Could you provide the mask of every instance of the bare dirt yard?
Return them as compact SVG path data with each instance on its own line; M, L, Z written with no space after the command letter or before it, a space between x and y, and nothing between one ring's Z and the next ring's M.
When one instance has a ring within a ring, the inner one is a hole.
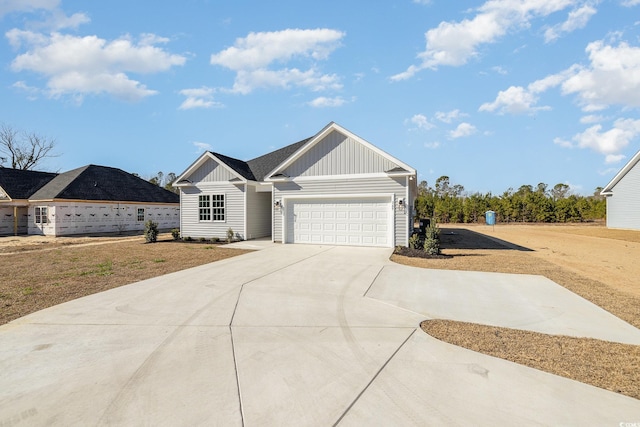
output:
M483 225L447 225L441 226L441 244L443 253L452 257L437 259L412 258L393 255L392 261L424 268L497 272L543 275L635 326L640 327L640 231L612 230L596 225L498 225L494 227ZM627 345L597 340L548 335L504 328L442 320L429 320L420 325L425 332L446 342L529 366L640 399L640 346Z
M149 278L201 265L248 252L240 249L227 249L224 245L174 242L170 234L161 234L157 243L147 244L142 236L116 237L50 237L36 236L0 237L0 270L3 276L0 282L0 325L39 310L84 296Z

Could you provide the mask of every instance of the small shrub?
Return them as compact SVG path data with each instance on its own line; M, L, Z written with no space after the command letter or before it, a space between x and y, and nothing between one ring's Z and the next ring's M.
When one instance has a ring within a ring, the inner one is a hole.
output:
M216 237L214 237L210 240L214 243L216 243L220 242L220 238Z
M409 239L409 248L414 249L422 249L422 244L418 235L419 234L413 233Z
M158 223L155 222L151 220L148 220L145 224L144 234L146 243L155 243L157 240L158 232L159 234L158 227Z
M436 224L433 224L426 228L425 238L424 245L424 251L431 255L440 255L440 230Z
M180 229L178 228L174 228L172 229L171 230L171 234L173 238L175 241L179 240L180 236Z
M207 239L205 237L201 237L197 240L202 243L203 243L207 241Z
M234 239L234 231L230 227L227 231L227 243L231 243Z
M193 238L189 236L188 236L184 238L184 241L190 242L193 241Z

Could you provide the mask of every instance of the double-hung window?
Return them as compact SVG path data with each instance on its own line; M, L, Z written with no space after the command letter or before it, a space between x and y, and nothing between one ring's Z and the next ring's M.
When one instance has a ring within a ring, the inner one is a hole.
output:
M199 195L199 221L204 221L225 222L225 198L224 194L216 194L212 195Z
M137 221L142 222L144 222L145 218L145 209L143 208L138 208L137 211Z
M49 222L48 219L48 208L46 207L35 207L35 223L38 224L46 224Z

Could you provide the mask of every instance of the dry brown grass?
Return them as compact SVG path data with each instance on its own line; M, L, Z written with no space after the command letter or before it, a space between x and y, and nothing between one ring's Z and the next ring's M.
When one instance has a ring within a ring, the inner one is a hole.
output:
M77 298L153 277L239 255L248 251L226 248L221 245L174 242L167 238L153 244L145 244L142 237L121 239L75 240L41 240L47 243L34 243L27 246L13 246L9 255L5 244L5 253L0 255L0 267L4 277L0 284L0 325L30 313Z
M640 232L607 229L595 226L501 226L495 228L474 226L448 226L441 229L443 253L453 256L447 259L431 259L411 258L393 255L392 260L399 263L425 268L543 275L640 329L640 285L637 274L640 251ZM422 329L440 340L560 375L640 399L640 346L627 345L596 340L564 337L451 321L438 320L425 322Z

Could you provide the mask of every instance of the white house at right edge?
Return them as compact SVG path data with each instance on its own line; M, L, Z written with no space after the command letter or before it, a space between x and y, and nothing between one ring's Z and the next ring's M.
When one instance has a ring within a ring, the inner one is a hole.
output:
M216 153L206 152L201 156L178 177L176 186L181 190L181 236L197 238L225 237L229 228L243 240L270 236L273 242L388 247L399 245L406 246L413 227L413 204L417 193L416 170L400 160L388 154L337 124L332 122L312 137L298 142L246 162Z
M601 194L606 197L607 213L607 227L611 228L630 229L640 230L640 167L638 164L640 161L640 150L620 171L609 183L602 191Z

